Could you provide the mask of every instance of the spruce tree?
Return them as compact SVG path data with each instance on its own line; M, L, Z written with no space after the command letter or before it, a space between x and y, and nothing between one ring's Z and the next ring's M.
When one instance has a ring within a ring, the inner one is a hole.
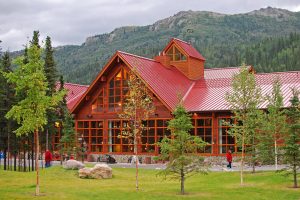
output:
M26 44L24 51L23 63L26 64L29 62L28 59L28 48Z
M2 133L4 144L3 144L5 148L4 150L6 155L11 153L11 142L13 126L14 126L13 120L4 118L5 114L9 111L15 102L14 89L14 88L13 84L7 82L7 80L3 75L12 71L11 66L11 62L10 57L8 52L5 52L2 57L0 67L1 65L0 72L0 125L0 129L2 129ZM5 169L6 167L6 162L5 164ZM8 161L8 165L10 164Z
M48 82L48 89L46 94L51 97L55 92L56 90L57 72L53 56L53 49L51 43L51 37L47 36L45 45L44 58L44 70L47 82ZM49 110L48 109L47 114L48 123L45 128L46 134L46 138L44 138L46 141L46 149L48 149L48 142L52 135L55 131L54 126L55 122L59 119L59 117L56 110Z
M36 46L37 48L41 48L40 44L39 43L39 37L40 35L38 30L34 31L33 32L33 37L31 41L30 40L30 44L31 48L32 46Z
M53 52L54 52L51 43L51 38L48 36L47 35L45 46L45 57L44 59L45 63L44 68L49 90L48 91L47 93L50 97L56 90L57 72L56 66L54 61Z
M185 194L185 180L192 175L200 172L206 174L207 172L207 168L204 164L204 158L197 156L197 149L203 148L206 144L202 139L197 136L192 136L189 132L193 127L191 119L189 115L181 103L173 110L174 119L170 120L168 125L168 129L171 130L171 138L164 137L162 141L158 143L161 149L161 154L160 156L162 160L168 159L169 161L166 167L160 174L166 178L168 176L179 180L181 184L181 194Z
M299 91L297 91L294 87L293 91L293 95L291 99L290 98L291 107L286 110L286 114L288 119L288 128L284 138L284 158L288 166L281 171L286 171L286 175L292 175L293 177L293 183L294 181L293 187L296 188L298 187L297 176L299 174L300 166L300 110Z

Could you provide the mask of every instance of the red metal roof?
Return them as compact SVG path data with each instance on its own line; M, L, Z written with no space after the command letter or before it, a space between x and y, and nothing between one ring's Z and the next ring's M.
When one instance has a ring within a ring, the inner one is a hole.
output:
M67 101L67 106L70 111L73 107L84 93L88 88L90 86L84 85L82 85L70 83L65 83L64 86L64 88L68 91L66 99ZM60 83L57 83L56 86L57 89L61 88L60 87Z
M190 56L201 60L205 60L205 59L191 44L176 38L173 38L170 43L174 42L173 41L177 44L184 50L186 54Z
M191 112L194 111L217 111L230 110L229 106L225 100L225 94L231 91L231 87L232 77L227 77L231 72L236 71L232 68L223 68L217 69L209 70L209 75L207 75L207 70L205 70L205 78L197 81L192 89L184 100L184 104L187 110ZM289 101L292 95L291 87L300 88L300 72L283 72L279 73L275 73L255 74L257 84L261 89L263 97L264 96L271 94L273 81L277 76L282 84L281 90L284 97L284 107L289 107L290 103ZM211 77L218 76L221 70L225 75L221 78L211 79ZM263 102L260 106L260 108L267 108L267 102Z
M179 71L175 67L167 68L158 62L154 60L134 55L119 51L119 56L124 59L124 61L128 63L131 67L136 68L138 74L160 99L162 99L172 110L178 102L178 94L185 95L192 86L193 82L190 80Z

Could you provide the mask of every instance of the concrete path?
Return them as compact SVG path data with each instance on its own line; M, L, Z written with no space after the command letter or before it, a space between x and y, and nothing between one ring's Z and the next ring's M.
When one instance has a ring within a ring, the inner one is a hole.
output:
M139 164L139 168L148 169L154 169L159 170L164 169L166 168L166 164ZM210 169L210 171L216 171L214 172L223 171L240 171L240 168L237 166L233 165L232 170L228 170L226 166L225 165L223 166L212 166ZM108 164L110 167L115 168L135 168L135 164L127 163L117 163L115 164ZM275 166L273 165L266 165L262 166L257 166L256 169L255 167L256 171L276 171ZM252 167L247 166L243 169L246 171L252 171ZM94 165L98 163L96 162L84 162L84 164L89 164ZM58 161L53 161L52 164L55 165L60 165L60 162ZM278 170L279 170L285 167L285 165L278 165Z

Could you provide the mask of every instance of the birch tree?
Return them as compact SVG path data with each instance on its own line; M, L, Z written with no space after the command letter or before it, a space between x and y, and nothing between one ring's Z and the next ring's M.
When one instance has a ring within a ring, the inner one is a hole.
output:
M279 154L277 141L282 139L285 131L286 125L286 116L283 109L283 97L281 91L281 86L280 81L277 77L273 83L273 88L271 94L267 96L268 105L267 108L267 112L265 115L264 126L261 132L260 137L260 146L259 150L262 160L267 160L273 159L274 161L276 170L278 170L278 158ZM270 148L273 147L275 148Z
M25 94L25 97L12 107L10 111L6 115L7 118L16 120L20 127L14 132L18 135L27 135L30 133L34 133L35 137L36 151L35 163L36 171L36 195L38 196L40 192L39 181L39 164L38 160L39 154L39 131L43 129L43 126L47 124L47 118L46 113L47 109L52 108L58 104L62 99L65 94L65 91L61 91L52 95L51 97L46 95L47 89L47 84L46 79L43 68L44 64L41 58L42 49L33 43L28 50L28 63L24 64L22 57L17 58L14 63L19 67L15 71L10 73L6 73L5 75L9 82L15 85L16 94L21 93Z
M134 148L134 152L136 159L136 190L140 189L139 188L138 179L138 145L141 139L141 135L144 127L142 122L148 119L150 115L154 112L154 106L152 100L151 94L149 90L142 80L135 74L136 70L134 69L129 72L129 78L128 82L129 92L127 96L124 100L123 108L123 112L118 116L124 120L128 120L130 124L126 131L123 132L121 137L133 138Z
M245 150L246 144L250 144L254 133L253 128L255 127L253 123L257 123L255 119L257 117L257 113L258 105L262 102L261 90L256 85L255 77L253 73L248 70L245 66L241 67L241 68L239 73L234 75L232 83L232 91L225 94L225 98L233 113L233 118L236 123L230 125L233 127L229 130L229 134L235 137L237 145L241 148L241 154L240 177L240 181L242 186L244 183L244 179L243 175L245 162Z

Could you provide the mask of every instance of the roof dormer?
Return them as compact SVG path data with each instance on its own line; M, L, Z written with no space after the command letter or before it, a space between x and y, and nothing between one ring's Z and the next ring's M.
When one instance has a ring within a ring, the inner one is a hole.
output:
M167 67L173 66L175 67L191 80L197 80L204 77L204 68L205 58L190 44L184 41L174 38L173 38L168 44L163 51L161 55L155 57L155 60Z

